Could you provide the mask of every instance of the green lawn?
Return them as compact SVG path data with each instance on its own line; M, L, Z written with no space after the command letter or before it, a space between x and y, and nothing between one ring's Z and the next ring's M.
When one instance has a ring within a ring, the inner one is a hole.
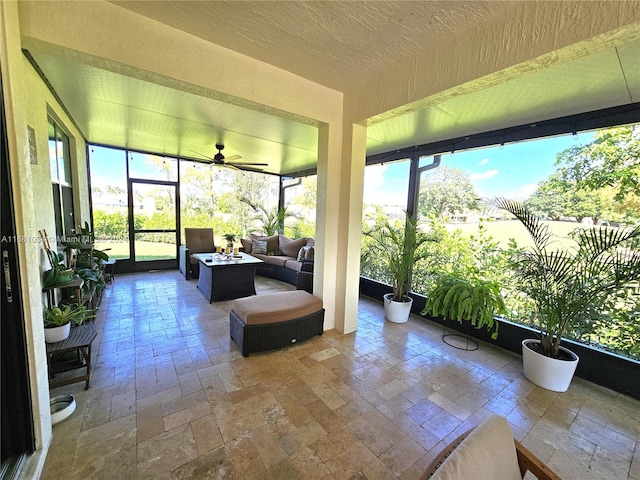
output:
M145 242L139 241L136 245L137 260L146 260L171 259L176 257L176 250L175 244L170 244L155 242ZM110 249L105 252L113 259L120 259L129 258L129 244L126 242L96 242L95 248L101 250Z
M486 232L499 242L501 246L506 248L509 238L514 238L520 247L531 245L531 240L526 230L518 220L511 221L485 222ZM148 260L170 258L175 258L175 245L156 242L145 242L139 241L137 251L139 260ZM570 222L548 221L549 227L553 233L558 246L565 246L571 244L568 233L581 225ZM96 249L106 250L110 257L116 259L129 258L129 244L125 242L96 242ZM458 230L467 235L475 234L478 230L478 223L469 223L467 224L446 224L446 228L451 231Z
M514 238L520 247L533 245L531 239L523 224L516 220L509 221L485 222L486 232L499 242L501 246L506 248L508 244L509 238ZM572 241L569 236L570 231L582 226L579 224L571 222L549 221L547 223L553 235L553 240L557 247L571 245ZM478 223L470 223L468 224L446 224L445 227L450 231L459 230L466 235L476 234L478 231Z

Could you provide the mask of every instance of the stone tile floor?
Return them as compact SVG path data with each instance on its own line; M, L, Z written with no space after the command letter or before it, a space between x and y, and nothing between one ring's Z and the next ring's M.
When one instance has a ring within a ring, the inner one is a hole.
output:
M477 352L461 352L441 342L441 327L413 316L407 324L399 325L384 321L381 303L364 297L359 302L358 331L344 336L335 330L283 350L242 357L236 345L230 341L228 315L232 301L209 304L196 288L196 281L186 281L175 271L121 275L105 291L96 322L99 333L94 344L94 364L91 388L85 392L83 382L56 389L51 394L74 393L79 403L75 414L55 427L42 479L92 479L417 479L441 447L493 411L508 418L515 436L565 479L607 479L640 480L640 402L576 378L568 392L559 394L536 387L523 378L520 357L483 343ZM258 294L294 288L278 281L257 277Z

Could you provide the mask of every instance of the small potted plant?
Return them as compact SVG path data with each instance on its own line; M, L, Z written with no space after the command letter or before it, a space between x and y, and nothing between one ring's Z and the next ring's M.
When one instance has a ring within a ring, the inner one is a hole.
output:
M49 286L58 285L70 282L73 278L74 274L73 270L68 268L62 263L64 259L64 255L48 250L48 257L52 268L44 273L43 286L47 287Z
M519 202L497 197L492 204L509 212L523 224L533 241L533 246L517 254L511 263L518 280L517 289L531 300L534 306L533 318L538 327L540 338L523 340L522 344L524 375L532 382L546 389L562 392L568 389L579 359L575 353L560 345L564 333L574 329L584 320L596 317L613 302L622 289L640 278L640 252L637 245L640 235L640 226L628 229L607 227L576 229L573 234L574 246L562 248L552 245L549 228Z
M498 314L506 314L506 307L498 284L481 279L467 280L458 275L445 275L439 279L435 287L428 293L424 310L420 313L423 315L442 316L460 323L467 322L477 329L484 328L491 332L491 338L495 340L498 335L498 321L493 317Z
M70 329L72 325L80 325L85 321L95 317L95 312L83 304L70 304L63 306L45 307L44 316L45 338L45 343L54 343L65 340L70 335Z
M380 227L363 233L373 241L360 260L364 262L375 261L379 258L383 259L383 271L392 281L393 293L384 295L385 319L395 323L403 323L407 321L410 313L413 299L407 295L411 289L411 281L414 265L421 260L427 258L430 254L424 247L427 242L434 241L431 236L421 231L417 219L405 213L405 220L404 224L395 225L386 219Z
M74 274L73 270L68 268L62 263L65 260L63 255L52 250L46 230L40 230L38 232L51 266L50 270L49 270L44 273L43 284L46 287L66 283L72 280Z
M233 250L233 243L236 239L236 235L231 233L228 233L224 235L224 237L227 241L227 253L231 253Z

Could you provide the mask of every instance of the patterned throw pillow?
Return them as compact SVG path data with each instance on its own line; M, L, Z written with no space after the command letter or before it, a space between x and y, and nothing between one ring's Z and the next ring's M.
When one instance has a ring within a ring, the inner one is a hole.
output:
M305 246L304 246L300 248L300 249L297 256L297 260L298 262L302 262L305 258L306 252L309 247Z
M253 240L252 243L252 248L251 253L256 254L267 254L267 241L265 240Z
M249 238L253 241L258 240L267 240L267 254L277 254L279 247L279 235L265 236L260 236L252 233Z
M314 260L315 251L314 246L308 246L306 251L305 252L305 259L308 260Z

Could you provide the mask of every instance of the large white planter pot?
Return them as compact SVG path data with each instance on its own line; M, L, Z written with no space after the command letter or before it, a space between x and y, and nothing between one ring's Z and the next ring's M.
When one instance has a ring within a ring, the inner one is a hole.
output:
M540 340L532 339L528 339L522 341L522 349L524 373L525 377L530 381L535 384L549 390L559 392L565 392L569 386L576 369L579 359L577 355L569 350L561 346L560 349L565 352L573 358L573 360L559 360L542 355L528 348L526 344L540 343Z
M62 341L68 338L70 333L71 323L64 324L66 325L55 327L49 327L44 329L45 333L45 343L54 343Z
M394 323L406 323L410 314L413 299L409 297L404 297L406 301L402 302L392 301L393 294L389 293L384 295L384 302L385 318Z

